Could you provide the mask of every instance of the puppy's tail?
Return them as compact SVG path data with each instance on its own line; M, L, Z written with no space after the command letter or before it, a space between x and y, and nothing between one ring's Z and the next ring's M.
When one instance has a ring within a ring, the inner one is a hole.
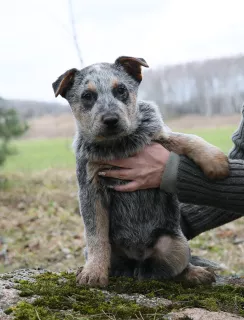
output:
M220 270L224 270L227 268L224 265L220 264L217 263L201 257L197 256L191 256L191 258L190 263L195 266L199 266L208 268L213 270L214 271Z

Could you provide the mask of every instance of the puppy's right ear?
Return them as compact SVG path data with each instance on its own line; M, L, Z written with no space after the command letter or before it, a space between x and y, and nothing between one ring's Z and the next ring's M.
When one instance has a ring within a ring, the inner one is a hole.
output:
M74 82L74 80L75 74L79 71L75 68L74 68L65 72L65 73L58 77L58 78L52 85L55 95L55 97L59 97L57 96L60 95L64 98L65 98L67 92L72 86Z

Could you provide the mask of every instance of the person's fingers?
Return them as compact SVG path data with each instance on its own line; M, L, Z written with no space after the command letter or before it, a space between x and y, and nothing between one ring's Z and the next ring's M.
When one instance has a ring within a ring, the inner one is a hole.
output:
M116 178L122 180L133 180L135 177L134 170L132 169L127 169L115 170L111 169L113 170L107 170L99 172L98 175L104 177Z
M108 161L103 161L102 164L112 165L112 166L124 168L129 169L135 167L135 158L133 157L128 157L130 158L123 159L119 159Z
M113 188L114 190L122 192L132 192L138 190L140 186L138 182L134 181L130 182L128 184L115 186Z

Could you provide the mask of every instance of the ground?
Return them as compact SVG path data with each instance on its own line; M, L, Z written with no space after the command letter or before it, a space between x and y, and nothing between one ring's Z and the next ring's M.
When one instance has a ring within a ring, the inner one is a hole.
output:
M25 267L43 267L54 271L78 268L83 262L82 249L84 245L83 232L83 225L78 212L77 193L74 158L71 147L72 137L54 138L52 134L47 139L40 139L41 133L34 139L22 139L14 144L19 152L9 158L4 167L0 168L0 272L6 272ZM244 221L243 218L197 237L189 243L194 253L213 260L228 267L223 273L244 275L244 243L243 239ZM168 124L175 130L181 130L198 134L228 153L232 143L230 137L237 126L239 121L239 116L235 116L227 121L227 118L216 119L215 123L220 125L216 128L208 122L208 128L203 128L206 123L205 117L201 122L197 117L184 118L178 121L172 121ZM43 134L49 131L48 125L42 129ZM192 128L194 118L199 128ZM234 117L237 125L234 125Z
M126 278L110 278L108 287L102 289L96 288L91 289L85 286L77 286L75 282L75 276L73 272L64 272L60 274L48 272L44 270L31 270L20 270L16 272L0 275L0 319L7 320L66 320L111 319L115 320L126 319L157 320L161 319L168 320L223 320L241 320L244 313L244 278L218 277L215 285L190 287L184 284L167 281L162 282L154 281L138 281Z

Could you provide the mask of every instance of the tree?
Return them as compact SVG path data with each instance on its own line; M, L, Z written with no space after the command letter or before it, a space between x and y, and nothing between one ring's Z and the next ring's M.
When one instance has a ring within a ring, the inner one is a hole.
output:
M1 166L6 159L7 155L11 154L11 150L9 147L9 143L11 139L17 137L21 135L26 131L28 127L26 123L21 121L17 113L14 109L6 109L5 107L1 106L0 107L0 164Z

